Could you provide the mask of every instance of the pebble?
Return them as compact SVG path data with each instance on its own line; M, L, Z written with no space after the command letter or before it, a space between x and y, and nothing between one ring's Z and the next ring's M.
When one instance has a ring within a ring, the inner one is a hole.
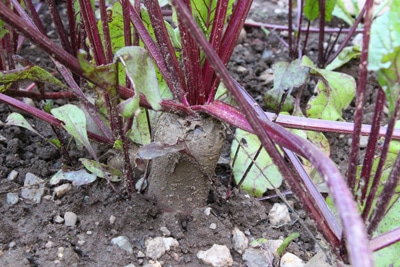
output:
M49 249L50 248L54 247L54 242L53 241L49 241L45 244L45 248Z
M54 222L59 224L64 223L64 218L63 218L59 215L58 215L54 217Z
M248 73L248 69L242 66L238 66L236 70L237 73L242 74L247 74Z
M272 69L268 69L264 71L263 71L258 78L259 80L263 81L264 86L265 85L270 84L272 84L274 80L274 74Z
M211 223L209 227L210 229L215 230L217 227L218 226L214 223Z
M77 215L75 213L71 212L65 212L64 217L66 227L67 226L75 226L77 221Z
M267 251L260 249L253 248L250 248L246 249L242 257L246 264L246 266L251 267L257 267L272 266L273 259L273 255L268 251Z
M63 197L65 194L72 190L72 185L68 183L64 184L63 184L59 186L54 189L55 196L57 196L59 198Z
M15 170L13 170L8 174L7 179L7 180L12 181L14 181L17 176L18 176L18 172Z
M129 264L124 266L125 267L137 267L132 263Z
M7 193L6 202L9 205L14 205L18 203L19 199L19 197L17 193Z
M164 255L166 251L170 251L171 247L175 247L179 246L179 242L175 239L171 237L165 238L161 237L157 237L155 238L146 240L145 245L146 243L146 256L151 259L156 260Z
M289 212L287 207L285 204L275 203L271 209L269 213L269 220L271 225L274 226L280 226L291 222L291 220Z
M243 254L243 253L248 246L249 242L248 239L242 231L240 231L236 226L232 231L232 235L233 247L239 254Z
M129 254L133 254L133 248L130 242L129 241L128 237L124 236L119 236L117 237L112 239L111 242L112 245L116 245L120 248L124 250Z
M150 260L149 263L148 263L142 266L145 267L162 267L161 263L157 261L154 261Z
M16 243L17 242L13 241L9 243L8 246L9 248L13 248L16 247Z
M109 219L109 221L111 225L115 223L116 217L113 215L111 215Z
M209 216L211 213L212 208L211 207L207 207L206 209L205 207L204 214L207 216Z
M280 263L280 267L302 267L305 265L303 261L298 257L295 255L291 253L287 252L282 257Z
M275 256L278 257L277 251L280 246L282 245L283 241L282 239L277 239L279 240L267 240L267 242L265 244L265 248Z
M170 236L171 234L169 230L164 226L160 227L160 230L164 236Z
M21 190L21 196L25 199L33 201L35 203L40 203L41 201L41 197L43 196L45 188L44 180L41 179L31 173L27 173L25 177L24 186L24 187L26 187Z
M138 251L137 255L135 256L138 258L145 258L146 256L142 251Z
M209 250L205 251L199 251L197 254L197 258L203 261L204 263L214 267L223 267L232 266L233 264L233 260L229 250L227 246L223 245L214 244Z

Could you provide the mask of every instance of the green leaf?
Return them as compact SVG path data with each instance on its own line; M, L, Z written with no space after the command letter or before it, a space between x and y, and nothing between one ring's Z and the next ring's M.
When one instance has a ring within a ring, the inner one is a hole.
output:
M135 88L135 97L139 97L138 93L142 93L146 98L149 103L154 110L160 110L161 106L160 104L162 100L160 92L158 87L158 83L155 68L153 63L147 52L144 48L136 46L132 46L130 47L125 47L121 49L115 54L114 61L119 60L122 64L126 71L128 77Z
M8 32L7 28L6 30L4 26L5 24L1 19L0 21L0 39L2 39Z
M266 238L260 238L253 240L250 244L251 247L255 248L260 247L268 241Z
M369 53L368 66L368 70L377 71L378 75L378 81L384 90L389 103L389 113L393 114L394 109L400 89L400 72L399 68L400 60L400 0L393 0L389 11L378 17L373 22L371 28L371 38L369 46L369 51L373 51L373 53Z
M290 90L290 91L294 88L300 87L302 85L306 82L309 74L309 68L302 66L300 59L296 59L290 63L286 62L279 62L273 65L274 75L274 89L286 90Z
M308 57L304 56L302 61L304 66L311 67L312 73L322 77L318 82L314 91L314 96L309 100L306 111L308 117L329 120L342 120L342 110L346 108L351 102L355 95L356 85L354 78L349 75L337 72L317 68Z
M149 126L150 125L147 118L146 111L142 108L141 107L141 111L138 116L135 116L132 126L132 130L129 134L129 138L135 143L142 145L149 144L151 141L151 135L150 131ZM150 117L154 116L155 112L148 110Z
M91 155L96 159L96 154L90 143L87 135L86 126L86 120L85 113L80 109L76 106L71 104L66 105L52 109L51 112L56 118L64 122L63 126L68 133L75 138L78 144L84 145Z
M309 68L301 66L301 62L298 58L290 63L286 62L279 62L273 65L274 75L274 85L273 89L269 90L264 97L264 100L268 108L274 110L278 110L279 105L282 99L282 95L286 92L287 96L283 105L281 111L285 112L285 111L289 112L293 109L294 99L290 94L293 89L299 87L304 84L307 80L309 75Z
M387 247L373 253L374 258L375 262L375 266L379 267L396 266L400 266L400 258L399 254L400 248L400 242L391 245ZM397 200L389 210L386 214L383 219L380 223L377 230L374 234L374 236L381 234L394 229L400 227L400 216L399 218L400 210L400 197Z
M241 188L249 192L252 196L261 197L263 193L270 189L272 189L280 186L282 182L282 176L275 165L273 164L272 160L265 150L263 148L252 166L242 184ZM231 146L231 164L233 171L233 173L236 183L239 183L255 155L261 144L257 136L239 129L237 129L235 135L236 137ZM237 149L239 149L236 159L233 166L233 160L235 156ZM240 144L236 141L239 140Z
M86 170L70 171L66 172L68 171L59 170L56 174L53 175L49 182L51 185L55 185L59 183L63 180L64 180L72 181L74 185L78 187L84 185L89 184L95 181L96 179L96 175L88 173Z
M316 19L320 16L320 11L319 0L306 0L305 2L304 9L304 13L307 19L311 21L315 20ZM334 9L336 2L336 0L326 0L325 3L325 21L331 21L332 17L332 13Z
M332 15L344 21L349 25L353 25L355 20L353 16L355 16L359 14L358 6L354 4L354 2L347 0L337 0L336 4L332 13Z
M293 233L289 236L284 239L282 244L281 244L277 250L277 253L279 257L282 256L283 253L285 249L289 246L290 242L298 238L301 235L297 232L296 232L294 233Z
M58 86L65 89L68 88L66 85L56 78L49 72L37 66L27 66L22 68L10 71L4 71L0 72L0 92L4 92L15 82L24 80L28 80L42 83L46 83Z
M353 59L359 58L361 54L361 51L359 46L353 46L349 47L345 47L342 51L330 64L325 67L326 70L334 70L341 67L352 60Z

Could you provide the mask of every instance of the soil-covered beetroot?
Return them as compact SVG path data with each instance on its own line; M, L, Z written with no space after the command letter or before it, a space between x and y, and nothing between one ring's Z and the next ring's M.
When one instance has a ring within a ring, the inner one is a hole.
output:
M214 174L217 163L221 153L225 138L225 134L224 129L221 123L210 117L180 117L180 115L164 113L157 120L156 126L154 130L154 141L172 145L178 142L183 141L186 147L184 151L175 153L170 153L160 157L153 159L149 177L149 187L148 194L156 199L162 209L169 211L188 213L196 207L205 206L211 183L211 178Z

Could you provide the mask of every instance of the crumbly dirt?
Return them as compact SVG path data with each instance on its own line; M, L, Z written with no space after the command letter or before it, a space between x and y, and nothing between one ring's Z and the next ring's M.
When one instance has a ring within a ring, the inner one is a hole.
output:
M60 152L45 141L28 130L13 126L0 126L0 135L4 137L0 142L0 245L0 266L124 266L132 263L139 267L150 260L139 255L145 251L145 241L151 237L164 236L160 228L164 226L170 231L170 235L179 241L179 247L174 248L159 259L163 266L206 266L195 256L199 250L207 250L214 244L226 245L231 251L235 266L245 266L242 256L233 250L231 232L235 226L246 233L250 240L263 237L269 239L283 238L297 231L301 235L288 246L287 251L299 256L306 262L316 253L316 244L295 219L292 223L276 228L270 226L268 219L268 214L273 204L280 200L259 201L248 196L245 192L231 191L227 186L233 185L230 178L230 170L226 163L218 163L207 205L213 209L210 215L205 215L204 208L194 210L189 218L181 218L171 213L161 212L153 201L140 194L134 194L130 199L126 199L120 194L115 193L124 191L124 183L117 183L112 187L104 180L98 180L91 184L75 188L59 199L53 195L54 188L48 182L52 175L63 166L64 160ZM273 86L264 84L260 78L260 74L271 67L274 62L288 58L286 49L273 34L268 37L260 30L255 28L246 28L247 36L236 48L229 67L233 75L263 107L262 96ZM19 193L27 172L32 173L45 180L45 198L37 205L20 198L18 204L10 206L6 202L6 194L10 192ZM268 1L257 1L250 17L257 21L285 24L286 16L273 11L279 8L278 4ZM332 146L332 158L345 171L349 136L329 134L329 138ZM308 226L314 236L317 236L316 224L308 218L296 199L288 196L295 209ZM133 247L133 254L129 254L111 243L111 239L118 236L127 236ZM47 138L55 137L50 126L32 118L28 113L23 115ZM57 223L55 219L58 215L62 217L68 211L76 213L79 221L72 227ZM26 41L22 54L35 63L39 52ZM86 151L75 149L69 150L72 160L76 163L78 158L87 156ZM4 122L7 116L13 110L0 103L0 120ZM13 169L18 172L16 179L11 181L6 178ZM100 145L95 146L100 156L108 149ZM352 119L352 106L345 113L345 119ZM357 75L355 63L347 72ZM366 106L366 112L372 113L372 102ZM223 152L223 158L227 158L228 152L227 145ZM41 65L51 67L43 58ZM215 229L209 229L212 223L216 225ZM369 91L373 92L374 86L370 85ZM311 53L316 48L310 47ZM62 103L56 100L56 105Z

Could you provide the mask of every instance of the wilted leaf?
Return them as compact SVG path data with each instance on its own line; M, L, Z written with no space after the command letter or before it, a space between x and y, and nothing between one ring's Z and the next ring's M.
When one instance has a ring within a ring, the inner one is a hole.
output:
M349 75L337 72L317 68L308 57L304 56L302 61L304 65L311 68L313 73L323 77L318 82L314 91L315 96L310 99L308 103L306 112L308 117L330 120L342 120L342 110L348 107L355 95L356 85L354 78Z
M138 153L138 157L142 159L152 159L163 156L169 153L174 153L185 150L185 146L184 142L178 142L175 144L169 144L158 142L154 142L143 146L139 148Z
M13 112L8 116L6 120L6 124L11 126L12 125L22 127L31 131L38 135L44 139L46 138L42 136L42 135L33 128L30 124L21 114Z
M100 178L105 178L110 181L114 182L118 182L123 175L121 171L104 164L100 164L96 161L83 158L79 159L86 169Z
M66 171L60 170L50 179L50 184L54 185L58 184L61 180L65 180L72 181L74 185L78 187L84 185L89 184L95 181L96 180L96 176L97 175L88 173L86 170L70 171Z
M58 86L62 88L68 88L66 85L56 78L52 74L45 70L37 66L28 66L22 68L6 72L0 71L0 92L6 91L14 82L18 81L27 80L39 82L43 83L47 83Z
M126 71L127 75L134 86L137 93L141 93L145 96L147 100L154 110L158 110L162 108L160 104L162 100L159 89L158 84L155 67L152 61L147 52L144 48L136 46L132 46L130 47L125 47L119 50L115 55L114 60L119 60L122 64ZM135 97L140 97L136 93Z
M252 195L257 197L261 197L263 193L270 189L276 188L280 186L282 182L282 177L277 168L273 163L272 160L263 148L255 161L256 163L252 166L242 184L241 188L244 189ZM231 165L233 169L233 173L236 183L239 183L255 156L261 144L256 135L251 134L237 128L235 136L236 137L232 144L231 151ZM237 149L239 149L236 160L232 166ZM237 141L235 140L240 140L240 148ZM246 150L249 156L243 151Z
M63 126L68 133L75 138L78 144L83 144L92 156L96 159L96 154L91 145L88 138L86 128L86 120L85 113L80 109L76 106L71 104L66 105L52 109L51 112L56 118L64 122Z

